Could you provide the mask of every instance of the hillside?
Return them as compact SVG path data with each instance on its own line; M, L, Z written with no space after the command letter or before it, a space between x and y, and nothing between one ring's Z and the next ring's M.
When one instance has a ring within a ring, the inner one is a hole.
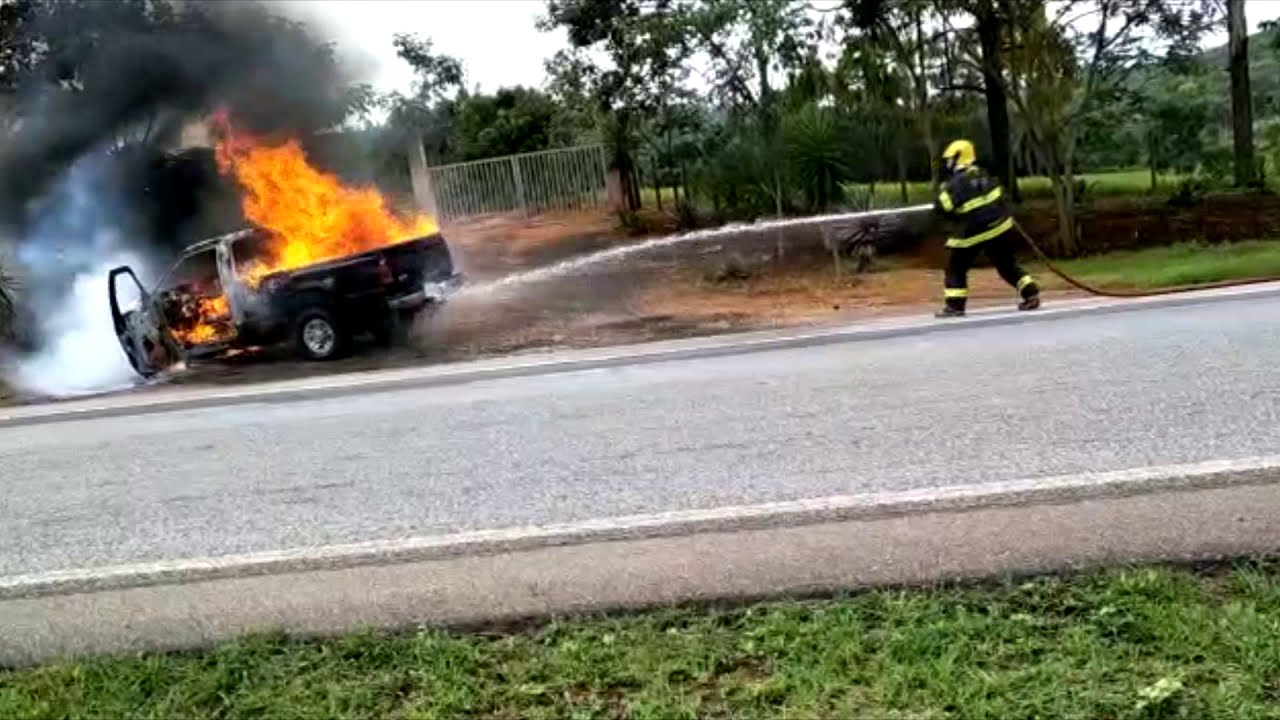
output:
M1259 117L1280 112L1280 34L1275 31L1263 31L1249 37L1250 79L1255 107L1255 116ZM1220 84L1224 102L1229 102L1229 79L1226 72L1229 62L1229 53L1226 44L1205 51L1202 56L1205 63L1212 68L1222 70Z

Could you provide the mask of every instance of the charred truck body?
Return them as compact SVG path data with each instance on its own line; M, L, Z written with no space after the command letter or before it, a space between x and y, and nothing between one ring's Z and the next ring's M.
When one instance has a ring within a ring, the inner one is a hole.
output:
M298 355L309 360L329 360L345 354L355 336L365 332L390 343L422 313L435 311L462 283L445 240L439 233L336 259L258 276L257 269L272 245L264 231L250 229L206 240L189 247L152 292L145 289L129 266L114 268L109 275L110 307L117 337L133 369L147 378L183 362L212 358L249 348L291 342ZM120 282L127 276L134 284L139 300L134 309L122 309Z

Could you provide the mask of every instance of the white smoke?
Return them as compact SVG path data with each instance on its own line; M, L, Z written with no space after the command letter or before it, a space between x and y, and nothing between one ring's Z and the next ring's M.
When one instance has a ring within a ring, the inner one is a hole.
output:
M116 338L108 301L107 275L110 269L122 264L131 264L140 275L140 257L120 255L76 276L63 302L42 312L42 332L48 339L38 352L16 360L9 382L21 391L45 396L64 397L128 388L140 380L130 366ZM122 311L137 303L137 294L129 281L121 279Z
M38 210L38 219L18 244L16 259L22 282L20 300L31 314L38 336L38 350L11 360L5 370L7 383L24 392L43 396L64 397L121 389L139 382L117 340L109 304L107 276L110 268L130 264L141 278L150 277L143 254L126 246L116 204L94 184L100 165L87 158L73 166ZM125 277L120 280L122 312L139 301L137 289Z

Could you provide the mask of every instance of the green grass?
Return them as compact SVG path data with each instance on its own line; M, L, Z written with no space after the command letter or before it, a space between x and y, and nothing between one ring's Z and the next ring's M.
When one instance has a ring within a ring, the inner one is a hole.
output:
M929 590L880 590L837 600L769 603L738 610L669 610L616 618L561 622L523 634L483 636L425 630L409 634L362 634L322 642L257 637L204 652L101 659L0 674L0 717L299 718L303 717L690 718L701 717L874 718L1280 718L1280 564L1246 563L1202 573L1173 568L1140 568L1080 576Z
M1084 174L1079 177L1087 183L1089 192L1097 196L1138 196L1153 193L1172 193L1184 178L1175 174L1158 174L1156 190L1152 191L1149 171L1140 169L1106 173ZM1047 177L1032 176L1019 178L1019 187L1024 199L1052 198L1052 188ZM875 207L890 207L902 204L900 184L896 182L878 182L875 187L874 202ZM932 202L933 198L929 182L909 182L907 204ZM865 193L870 190L867 184L849 185L856 193Z
M1088 185L1090 192L1097 196L1139 196L1154 193L1172 193L1185 177L1175 174L1160 174L1157 178L1157 188L1152 191L1149 172L1144 168L1106 173L1086 174L1080 176ZM874 207L890 207L902 205L900 184L895 181L880 181L875 184ZM1035 176L1019 178L1019 187L1025 199L1052 198L1052 189L1048 178ZM934 198L929 182L908 182L908 205L932 202ZM644 208L657 209L657 196L655 188L645 185L640 188L641 203ZM664 210L671 211L675 206L673 192L670 187L663 187L662 192ZM869 191L870 185L849 183L845 186L857 199Z
M1144 289L1195 284L1237 279L1280 276L1280 241L1250 241L1236 243L1213 245L1190 243L1125 252L1116 252L1061 262L1063 269L1085 281L1104 287Z

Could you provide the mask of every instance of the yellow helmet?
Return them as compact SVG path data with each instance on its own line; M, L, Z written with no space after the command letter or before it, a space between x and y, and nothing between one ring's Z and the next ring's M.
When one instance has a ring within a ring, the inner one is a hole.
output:
M949 172L956 172L974 164L976 160L976 152L973 143L964 139L954 141L947 146L942 155L944 166Z

